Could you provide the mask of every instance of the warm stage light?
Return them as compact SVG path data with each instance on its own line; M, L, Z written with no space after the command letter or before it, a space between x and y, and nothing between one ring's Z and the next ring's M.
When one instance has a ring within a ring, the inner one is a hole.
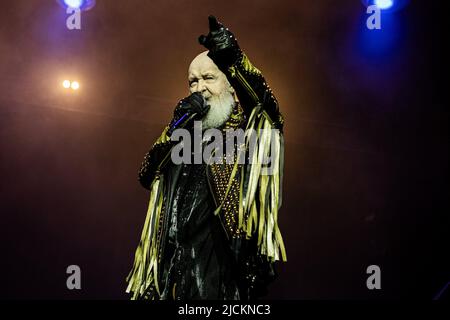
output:
M80 86L78 82L77 81L73 81L71 84L71 88L74 90L78 90Z
M72 83L68 80L64 80L62 84L64 88L68 89L69 87L70 89L71 84Z

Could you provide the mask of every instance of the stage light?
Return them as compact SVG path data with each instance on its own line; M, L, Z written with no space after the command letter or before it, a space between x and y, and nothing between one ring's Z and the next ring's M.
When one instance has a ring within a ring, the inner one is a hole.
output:
M378 7L379 9L384 11L387 13L392 13L398 11L402 9L409 4L410 0L360 0L363 5L367 7L374 5Z
M375 5L379 8L383 10L388 9L392 7L394 3L393 4L393 0L375 0Z
M73 81L71 84L71 88L74 90L78 90L80 86L80 85L77 81Z
M96 3L96 0L56 0L62 7L67 8L79 9L82 11L86 11L94 7Z
M62 84L65 89L66 89L70 88L71 84L72 83L68 80L64 80Z
M83 4L84 1L82 0L64 0L64 2L68 7L75 8L80 8Z

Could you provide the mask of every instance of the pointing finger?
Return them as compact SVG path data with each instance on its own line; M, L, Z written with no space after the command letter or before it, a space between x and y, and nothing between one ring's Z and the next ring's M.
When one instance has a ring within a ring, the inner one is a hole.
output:
M219 22L218 21L215 16L211 15L207 18L209 19L209 27L210 31L215 31L219 30L222 26L223 25Z

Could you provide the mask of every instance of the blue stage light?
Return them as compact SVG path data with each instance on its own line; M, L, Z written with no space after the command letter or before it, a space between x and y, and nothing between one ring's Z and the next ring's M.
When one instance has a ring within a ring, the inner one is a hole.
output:
M392 13L398 11L402 9L409 4L410 0L360 0L363 5L367 7L373 5L377 6L380 10L382 10L386 13Z
M68 7L75 8L80 8L83 4L84 1L82 0L64 0L64 2Z
M96 2L96 0L56 0L62 7L67 8L79 9L82 11L86 11L91 9L95 6Z
M392 7L394 3L393 0L375 0L375 5L379 8L385 10L383 9L388 9Z

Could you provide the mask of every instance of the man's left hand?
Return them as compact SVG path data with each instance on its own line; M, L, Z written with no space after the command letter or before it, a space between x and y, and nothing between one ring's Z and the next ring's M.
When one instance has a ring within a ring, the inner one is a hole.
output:
M241 50L233 33L226 28L213 16L209 16L209 32L207 36L201 35L198 40L200 44L206 47L209 51L208 56L220 67L228 67L237 61L241 54Z

